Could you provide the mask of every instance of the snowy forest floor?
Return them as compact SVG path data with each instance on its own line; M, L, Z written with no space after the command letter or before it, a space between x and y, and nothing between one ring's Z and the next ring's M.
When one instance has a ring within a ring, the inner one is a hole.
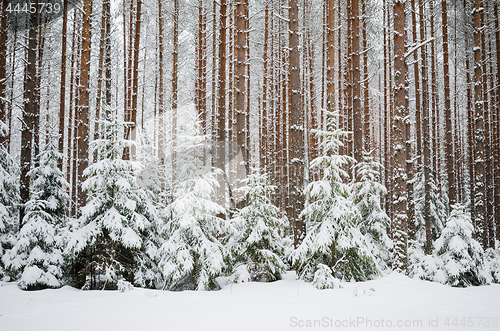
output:
M20 290L15 283L0 282L0 330L122 330L166 330L170 331L185 330L239 330L278 330L319 329L384 330L389 328L395 330L498 330L500 326L500 285L463 288L454 288L444 285L414 279L395 273L365 283L345 283L341 289L327 290L318 290L309 283L297 280L294 272L288 272L283 280L272 283L225 284L220 292L173 292L135 288L124 293L117 291L82 291L66 286L60 289L30 292Z

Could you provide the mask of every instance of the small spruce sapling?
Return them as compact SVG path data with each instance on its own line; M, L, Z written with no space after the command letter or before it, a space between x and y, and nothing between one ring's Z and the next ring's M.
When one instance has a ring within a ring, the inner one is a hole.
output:
M387 269L391 256L392 242L387 234L387 228L390 222L389 218L381 206L381 198L387 194L385 186L380 183L378 179L383 166L379 163L375 162L369 153L365 153L363 161L354 166L354 170L357 180L353 182L352 188L353 198L353 202L359 216L359 229L364 236L367 247L367 253L375 263L376 273L380 273Z
M252 173L243 181L244 186L240 188L246 197L247 205L238 212L236 217L232 219L232 231L228 245L234 258L234 264L237 266L233 275L234 281L243 281L248 280L269 282L281 279L282 274L286 271L286 266L283 262L285 251L283 235L286 228L286 220L280 216L279 209L271 203L269 196L275 187L267 184L267 175L259 173L257 169L252 169ZM245 279L242 275L248 275L249 279ZM245 268L245 273L240 269Z
M481 267L483 250L481 246L473 237L474 230L471 219L470 214L466 213L463 205L453 205L452 210L440 237L436 241L434 245L435 252L441 263L446 276L446 283L456 287L476 286L485 283L485 279L481 272Z
M164 278L164 290L212 290L220 288L214 279L221 274L226 267L225 259L227 255L226 250L219 240L227 231L224 219L215 216L224 212L224 208L210 200L215 188L218 184L212 173L189 177L175 186L175 200L164 209L167 221L162 232L165 240L159 251L161 257L160 265Z
M16 177L17 179L18 170L11 156L4 145L0 144L0 280L4 277L5 274L3 258L7 251L13 247L16 241L15 232L16 234L18 228L17 224L16 205L19 200L19 192ZM4 135L6 128L5 124L0 119L0 135Z
M68 253L76 258L76 263L83 266L81 273L87 277L78 284L91 289L101 288L116 289L119 280L123 279L141 286L155 287L161 279L160 273L154 270L158 239L155 233L160 221L149 191L137 185L135 175L141 167L136 161L122 159L124 148L135 144L123 138L124 126L129 124L118 120L117 116L108 111L106 118L100 121L102 137L91 142L91 153L97 153L100 159L86 168L84 174L87 178L83 184L83 189L88 193L87 204L81 209L81 215L68 243Z
M9 251L6 263L9 269L14 270L21 275L19 285L22 289L33 290L48 288L56 288L62 286L64 260L62 252L64 243L62 231L66 223L66 217L68 198L66 192L68 185L63 174L58 166L58 160L63 157L57 150L57 139L55 135L49 134L47 145L38 157L38 166L30 170L28 174L32 180L30 200L25 205L26 214L23 219L21 228L17 236L17 244Z
M339 149L343 144L340 139L348 134L336 128L335 121L339 115L329 114L329 130L317 132L318 136L322 138L322 145L325 155L320 156L312 161L310 167L321 170L322 178L309 184L306 188L306 193L310 198L310 202L300 215L306 220L306 237L292 255L292 260L298 271L301 278L312 281L319 265L323 264L333 269L336 275L336 268L339 267L338 260L345 261L342 257L346 248L350 247L349 232L350 224L355 216L352 201L350 197L350 186L345 181L348 177L348 173L344 170L354 161L351 157L339 154Z

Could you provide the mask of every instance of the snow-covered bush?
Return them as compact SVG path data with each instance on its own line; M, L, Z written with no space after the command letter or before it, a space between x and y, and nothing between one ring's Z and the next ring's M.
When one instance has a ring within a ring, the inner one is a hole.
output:
M284 245L282 236L285 232L286 220L280 216L279 210L276 206L272 205L269 196L275 187L267 185L267 176L254 169L244 181L244 185L241 189L245 194L247 206L241 209L232 221L233 226L228 245L234 258L234 265L245 265L252 281L272 281L279 280L286 269L284 258Z
M3 256L15 243L15 233L18 227L17 225L16 208L15 206L19 199L19 193L16 179L18 170L7 150L1 143L0 145L0 279L2 279L4 275L4 269ZM4 124L0 119L0 135L4 134Z
M458 287L463 287L483 284L486 280L481 273L481 266L483 250L481 246L473 237L474 230L470 216L470 214L466 213L463 205L454 205L451 213L441 234L434 244L434 248L436 255L441 261L443 269L446 275L446 283Z
M90 153L98 152L100 160L86 167L84 174L87 178L83 184L83 188L88 194L87 203L81 210L81 215L69 240L68 253L76 259L75 263L82 266L81 273L86 276L86 288L103 288L116 289L118 280L123 279L141 286L155 287L162 278L156 267L157 247L160 243L157 234L160 221L149 191L136 185L135 173L141 168L137 162L122 159L123 150L134 143L123 138L124 127L126 123L120 121L111 113L106 119L100 121L102 136L91 143Z
M33 290L45 288L60 288L63 275L63 257L62 253L63 245L63 239L61 235L61 230L65 226L68 198L66 191L68 185L57 163L62 156L57 150L57 137L51 135L46 147L37 158L38 166L32 169L28 174L32 180L30 200L25 204L25 215L22 221L22 226L17 236L17 242L11 250L6 254L5 263L8 269L21 276L19 286L23 289Z
M332 273L332 269L326 265L322 264L319 264L316 271L312 282L315 287L319 289L336 289L341 288L341 281L334 277Z
M413 241L409 246L408 251L408 276L424 280L435 281L441 283L446 283L447 279L447 276L444 270L442 260L436 257L435 254L431 255L426 254L418 242Z
M173 290L213 290L219 287L215 280L222 272L226 265L225 261L226 253L224 248L219 239L226 231L225 221L215 215L223 213L225 209L210 200L214 189L218 184L213 174L209 173L190 178L177 184L175 188L175 200L166 208L165 213L167 220L163 233L165 240L159 251L161 259L160 264L165 280L164 289Z
M483 262L482 264L483 274L487 280L488 283L500 283L500 250L498 249L488 248L485 252L483 256Z

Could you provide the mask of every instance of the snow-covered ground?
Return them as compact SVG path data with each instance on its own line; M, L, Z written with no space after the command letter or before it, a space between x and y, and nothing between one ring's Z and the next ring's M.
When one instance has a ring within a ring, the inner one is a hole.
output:
M15 283L0 282L0 330L48 330L52 331L89 330L117 330L124 331L163 330L167 331L186 330L221 330L242 331L315 329L372 330L500 330L500 285L463 288L453 288L444 285L412 279L396 273L366 283L346 283L342 289L330 290L318 290L307 283L296 280L295 272L288 272L282 281L271 283L226 284L221 291L209 292L173 292L141 289L137 288L126 292L110 291L81 291L70 287L32 292L21 291Z

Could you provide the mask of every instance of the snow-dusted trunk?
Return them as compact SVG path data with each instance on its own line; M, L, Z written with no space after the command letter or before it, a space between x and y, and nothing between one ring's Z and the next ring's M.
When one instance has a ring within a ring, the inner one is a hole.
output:
M485 143L486 183L485 181L486 191L485 202L486 200L487 226L486 230L487 236L487 243L484 248L495 248L494 217L494 200L495 196L494 192L493 173L493 156L492 141L494 132L492 132L493 126L493 110L495 106L495 100L493 91L494 89L494 81L492 69L492 58L491 25L485 26L485 27L485 33L483 33L483 39L482 43L484 47L483 72L484 70L483 80L485 83L486 90L484 99L488 101L484 105ZM491 16L488 15L486 21L491 22ZM486 8L488 14L491 6L489 4ZM486 33L488 33L488 38L486 38Z
M496 67L497 71L496 80L496 87L495 91L496 95L495 115L494 126L495 124L493 145L494 151L494 176L495 198L495 216L496 236L496 240L500 241L500 190L500 30L499 3L495 1L494 14L496 53Z
M7 24L8 16L7 7L10 2L7 0L3 0L0 4L0 17L1 21L0 26L0 121L6 124L9 119L7 117L7 109L5 100L7 99L6 91L7 83L6 77L7 51L7 29L8 25ZM0 144L9 143L9 137L2 132L0 135Z
M442 22L443 48L443 65L444 87L444 105L445 127L445 137L446 159L445 161L448 180L448 193L449 205L448 207L456 203L456 184L454 166L453 139L452 128L452 120L451 105L450 88L449 65L448 27L447 0L441 0L442 12Z
M324 1L327 9L327 15L326 13L327 21L326 27L327 35L327 41L326 54L327 58L326 73L326 77L327 93L326 97L327 105L327 110L330 112L334 111L335 93L334 71L335 65L334 61L335 61L335 2L334 0Z
M248 18L247 17L246 10L248 6L247 2L243 0L239 0L236 4L236 42L235 46L236 54L236 64L234 74L236 82L235 87L235 105L237 129L236 135L237 137L238 146L242 151L243 157L245 161L245 167L248 167L248 150L250 146L247 146L246 135L246 109L245 104L247 91L246 88L246 79L245 75L246 71L247 39L246 27Z
M200 0L198 4L198 23L196 57L196 72L197 74L195 82L195 103L198 115L201 122L201 129L200 133L203 135L207 133L207 120L206 97L206 21L206 14L203 3L203 0Z
M362 33L363 67L363 104L364 108L363 125L364 151L371 151L371 143L370 120L370 108L371 104L369 87L368 64L368 56L369 48L368 50L367 27L367 20L368 20L366 8L367 0L361 0L362 4Z
M303 192L305 151L304 144L304 116L302 106L301 90L300 67L299 39L298 18L298 0L289 0L289 47L290 51L289 64L290 98L290 145L289 184L291 182L289 203L290 207L288 215L294 227L294 243L297 247L305 233L305 229L304 224L299 215L303 208L304 202Z
M20 193L21 203L19 225L20 229L23 224L23 219L25 215L25 209L24 205L28 202L30 195L30 178L28 173L32 164L33 132L35 116L39 116L40 107L38 101L39 85L36 84L41 81L37 80L38 72L37 58L38 54L38 31L37 22L38 16L34 14L29 15L28 48L26 52L27 60L25 69L24 92L24 98L23 121L21 137L20 173Z
M77 187L78 191L78 206L83 206L86 202L86 194L80 185L84 180L84 170L88 167L89 125L88 117L89 113L89 97L90 93L89 89L90 71L91 43L91 28L90 19L92 15L92 0L84 0L82 18L82 42L80 68L80 79L77 112L78 110L78 123L77 127L78 145L78 183Z
M161 168L165 166L166 158L165 152L166 146L166 139L165 106L165 93L164 70L164 63L165 65L164 56L164 12L162 6L162 0L158 0L158 120L158 158L161 164ZM164 188L164 178L162 178L162 188Z
M352 23L351 31L352 37L352 93L353 102L352 100L353 111L353 155L357 162L361 162L363 154L363 114L361 104L361 77L360 54L359 21L359 0L352 0L352 5L351 9Z
M172 181L172 185L175 185L177 180L177 119L178 115L177 111L178 107L178 68L179 34L179 0L174 0L173 25L173 40L172 63L172 88L171 107L172 111L171 116L171 139L172 143L171 152Z
M476 225L479 227L484 227L486 219L485 200L485 189L484 185L485 177L484 150L484 117L483 104L482 65L482 55L481 40L483 3L483 0L475 0L473 13L474 25L474 75L473 79L474 87L474 108L475 144L474 155L475 181L473 189L475 207Z
M61 58L60 85L59 114L58 112L59 120L59 134L60 136L58 144L58 150L61 155L64 151L65 132L65 123L66 91L66 87L67 51L67 43L68 7L68 0L64 0L63 9L62 35ZM58 165L61 171L63 168L63 160L62 158L58 160Z
M269 105L268 98L268 84L269 74L268 70L269 52L269 5L267 2L265 7L264 28L264 34L263 57L263 75L262 98L262 110L260 118L260 166L261 172L265 173L269 171L268 156L268 151L271 146L269 145L268 128Z
M441 169L440 165L441 159L441 149L440 130L439 126L440 122L439 95L437 88L437 77L436 75L437 71L436 50L435 33L434 18L436 14L434 8L434 1L429 1L429 5L430 25L429 29L431 41L430 46L430 67L431 77L430 81L431 89L431 109L432 113L430 121L431 128L430 132L432 137L432 147L435 153L431 153L432 161L432 174L437 183L439 188L441 188Z
M385 210L388 216L392 219L392 203L391 178L390 164L391 160L390 147L390 126L391 120L389 103L390 95L390 91L388 85L389 76L388 59L388 54L390 53L390 49L388 43L389 38L388 33L389 20L388 17L387 2L384 0L383 5L384 26L383 31L384 48L383 69L384 74L383 81L383 89L384 127L384 174L385 186L388 190L385 200ZM391 235L392 237L392 230Z
M430 141L431 143L430 130L429 96L428 66L427 53L427 48L424 44L421 48L422 68L422 111L423 121L422 125L423 143L423 160L424 182L424 211L425 233L425 253L430 255L432 247L431 225L430 204L430 193L431 189L430 182L431 162ZM420 24L420 31L421 39L426 38L426 28L424 18L424 2L421 0L419 8Z
M413 54L414 65L413 66L414 77L415 95L415 105L416 147L416 155L419 156L422 152L422 142L421 119L421 96L420 77L418 57L418 53L416 50ZM426 35L420 35L420 39L418 39L417 32L416 4L416 0L411 0L412 32L413 42L415 45L419 42L423 42ZM416 165L422 163L419 157L415 157Z
M407 113L405 95L406 77L405 54L405 42L406 38L405 25L406 20L405 9L405 2L401 0L394 0L394 44L395 92L394 101L395 111L393 131L394 161L394 180L395 184L394 195L394 204L395 208L393 221L394 225L394 237L395 241L394 258L394 269L403 271L406 270L407 264L406 257L407 251L406 247L407 243L407 205L405 163L405 121L404 117Z

